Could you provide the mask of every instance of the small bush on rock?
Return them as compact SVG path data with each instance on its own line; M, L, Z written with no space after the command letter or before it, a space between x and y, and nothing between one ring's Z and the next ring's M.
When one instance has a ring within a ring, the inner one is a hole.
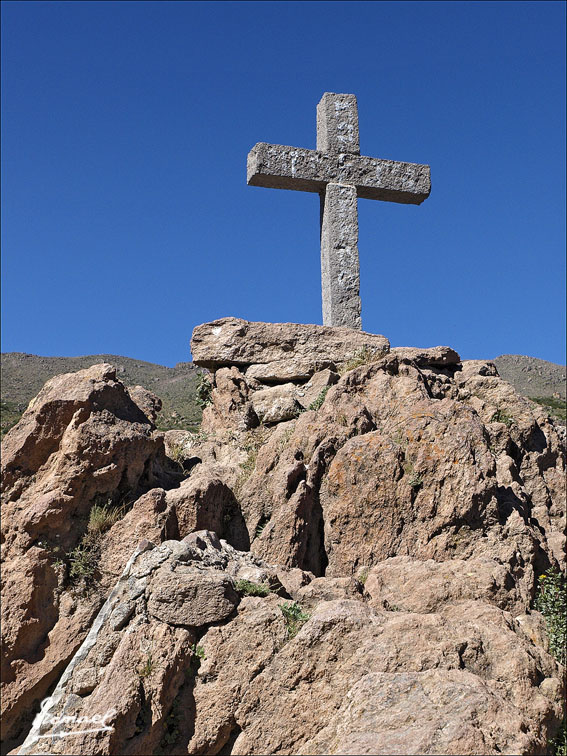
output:
M302 607L296 602L287 602L280 605L280 609L283 615L287 630L288 636L290 639L296 636L303 624L309 620L310 615L303 612Z
M552 569L540 576L538 583L538 593L533 607L544 615L549 641L550 652L561 664L565 665L567 661L567 615L566 578L557 570Z
M199 373L197 377L196 386L196 404L203 409L212 402L212 391L213 387L209 376L204 373Z
M309 406L309 410L317 411L322 405L324 401L330 386L325 386L322 390L318 396Z
M270 591L269 586L262 584L258 584L245 579L240 579L235 582L235 588L238 593L251 596L261 596L263 597L269 595Z

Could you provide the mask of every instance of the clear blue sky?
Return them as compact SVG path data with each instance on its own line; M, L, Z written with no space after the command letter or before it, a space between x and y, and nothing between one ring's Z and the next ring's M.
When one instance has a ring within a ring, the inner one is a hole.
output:
M419 207L359 200L359 242L364 330L386 335L394 345L451 345L466 359L517 353L565 362L565 3L539 2L3 2L2 7L2 204L2 350L51 355L114 353L169 365L190 359L189 339L196 324L225 316L277 322L321 323L318 195L246 186L246 153L258 141L315 148L315 106L325 90L357 94L362 155L431 164L432 196Z

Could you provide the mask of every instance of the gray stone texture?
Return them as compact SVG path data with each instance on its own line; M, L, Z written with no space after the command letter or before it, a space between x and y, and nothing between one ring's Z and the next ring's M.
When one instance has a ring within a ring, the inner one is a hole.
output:
M266 373L272 381L281 378L271 365L281 366L287 360L290 364L292 373L311 375L318 370L346 363L363 350L381 357L389 352L389 341L382 335L354 331L348 328L301 324L251 322L235 318L224 318L197 326L194 330L191 341L191 350L195 364L214 370L230 365L243 367L263 364L267 365ZM290 380L288 371L283 380Z
M359 198L388 201L406 204L421 204L430 194L430 169L428 165L406 163L348 154L327 154L312 150L258 142L248 154L247 173L249 185L320 193L329 182L355 185Z
M360 156L357 100L354 95L325 92L317 107L317 151L258 142L247 155L247 183L250 185L320 193L321 200L321 240L323 323L327 326L342 326L361 330L359 281L357 197L409 204L420 204L430 195L430 166Z
M321 152L338 154L343 153L360 154L358 118L357 100L354 94L336 94L326 92L322 97L317 106L317 150Z
M321 223L321 264L323 319L324 323L361 330L361 306L359 292L359 275L357 196L355 186L330 183L321 199L322 218Z

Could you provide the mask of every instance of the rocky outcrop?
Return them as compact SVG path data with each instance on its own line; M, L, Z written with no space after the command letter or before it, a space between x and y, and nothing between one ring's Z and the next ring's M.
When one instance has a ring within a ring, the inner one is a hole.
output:
M199 433L155 431L152 420L158 400L139 389L125 389L107 365L57 379L43 391L7 440L4 516L5 592L4 724L15 754L43 697L56 686L28 736L22 753L136 754L265 753L543 753L560 725L564 670L548 653L543 619L532 609L538 575L550 567L565 566L564 504L565 434L537 405L519 396L490 362L464 361L449 347L389 349L383 337L338 329L224 319L195 329L194 355L211 370L211 398ZM92 546L92 511L111 506L119 509L96 537L96 572L89 580L69 574L79 555ZM108 728L53 739L54 716L108 713Z
M560 716L562 684L556 662L544 650L535 646L509 612L497 608L489 599L490 590L465 590L465 563L455 564L442 596L414 607L379 606L381 586L376 570L354 592L329 577L315 580L306 573L291 597L302 602L301 623L291 626L285 608L291 606L274 592L253 596L243 593L242 580L268 587L279 571L249 554L235 550L206 531L195 532L182 541L164 541L159 547L144 541L133 555L83 644L44 706L19 754L262 753L350 754L358 753L539 753L545 745L545 736ZM409 578L400 600L420 593L423 577L421 570L407 570ZM78 732L92 727L93 717L98 717L98 732ZM77 724L79 717L89 715L90 727ZM388 574L403 564L392 560ZM69 733L65 738L54 736L63 729Z
M90 512L94 505L102 507L109 503L124 507L141 492L159 485L172 485L162 435L154 433L153 422L133 400L110 365L103 364L81 371L52 378L30 404L19 423L7 434L2 446L3 499L2 504L2 554L5 578L2 591L2 724L4 733L14 732L19 717L44 695L84 637L101 601L97 591L85 599L62 590L66 578L65 555L73 552L87 531ZM119 570L133 551L129 540ZM145 408L152 405L151 395L144 390Z

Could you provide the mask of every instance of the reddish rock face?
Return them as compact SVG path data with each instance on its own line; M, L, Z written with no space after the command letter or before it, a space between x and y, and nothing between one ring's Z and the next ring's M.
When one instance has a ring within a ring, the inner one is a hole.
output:
M16 727L18 717L45 693L83 638L101 602L100 590L95 591L87 600L62 590L64 581L62 557L77 547L86 530L90 512L94 504L111 501L121 504L124 498L169 481L163 437L155 433L152 421L132 399L110 365L103 364L72 374L52 378L32 402L20 421L7 435L2 446L3 497L2 506L2 555L6 579L2 591L2 708L2 725L7 734ZM121 558L124 565L133 550L131 540ZM149 403L149 391L143 395Z
M560 722L564 671L547 652L544 620L531 609L538 575L551 566L565 565L564 431L499 378L492 363L462 362L450 348L403 349L331 359L319 343L310 362L306 343L297 348L302 365L286 365L281 346L297 340L296 327L277 326L264 361L231 360L220 354L201 433L168 432L166 457L163 435L154 431L150 416L157 402L142 391L127 392L108 365L52 379L6 439L4 454L3 720L10 747L24 738L39 700L57 684L49 705L53 712L116 709L112 732L55 740L28 741L22 753L134 754L139 753L525 753L544 753ZM96 573L90 580L70 581L70 553L86 541L92 507L126 497L125 506L96 540ZM253 360L257 346L230 321L230 349Z

